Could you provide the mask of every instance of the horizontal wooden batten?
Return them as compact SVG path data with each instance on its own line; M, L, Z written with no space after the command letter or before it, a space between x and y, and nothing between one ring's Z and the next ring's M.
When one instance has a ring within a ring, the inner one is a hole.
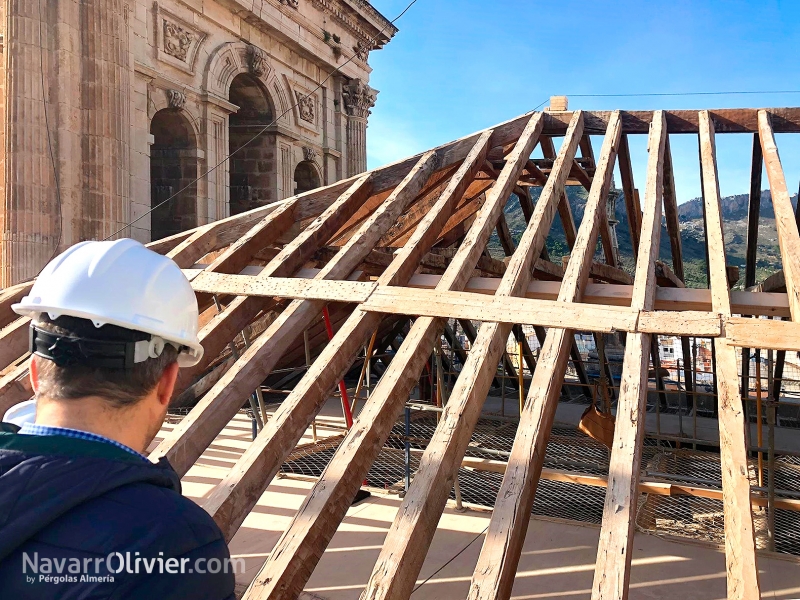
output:
M686 496L722 500L722 489L702 487L685 484L661 481L650 479L641 479L638 485L639 493L666 496ZM556 469L544 468L541 474L541 479L595 487L607 487L609 479L605 476L579 473ZM461 466L479 471L488 471L498 473L505 473L507 466L506 462L496 460L468 457L464 457ZM800 500L785 498L776 498L775 507L785 510L800 511ZM755 507L766 507L769 500L758 492L751 492L751 504Z
M714 337L721 335L721 322L718 314L691 311L671 312L648 312L640 323L640 312L624 307L566 303L549 300L533 300L525 298L494 297L489 299L467 292L440 292L433 290L412 290L405 288L377 288L361 306L362 310L396 314L410 314L435 317L449 317L482 321L527 324L603 332L619 331Z
M192 282L193 288L198 291L228 295L277 297L293 299L320 300L335 302L351 302L364 303L375 289L377 284L368 282L309 279L298 277L269 277L263 278L246 275L230 275L206 272L202 272Z

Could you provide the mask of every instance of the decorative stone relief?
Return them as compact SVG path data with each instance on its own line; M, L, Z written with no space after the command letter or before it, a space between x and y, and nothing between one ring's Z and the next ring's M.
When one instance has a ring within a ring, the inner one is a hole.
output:
M154 3L155 11L156 56L159 61L165 62L190 74L194 74L195 64L201 46L208 34L197 27L197 26L164 8L159 2Z
M165 19L163 22L163 48L164 52L182 61L187 62L187 55L194 39L194 35L179 25Z
M171 89L167 90L168 102L170 108L179 109L183 108L186 101L186 97L184 93L178 90Z
M263 50L253 45L247 45L247 51L248 65L251 74L257 77L261 77L268 71L267 59Z
M344 86L342 91L345 107L348 115L365 119L370 115L371 109L375 104L378 91L372 88L359 79L354 79Z
M295 91L295 95L297 100L298 112L301 119L308 122L313 123L315 122L315 115L314 117L315 107L314 98L300 91Z
M287 5L294 8L298 8L299 4L299 0L279 0L281 4Z
M306 161L313 162L316 160L317 154L316 150L314 148L302 146L302 149L305 162Z
M357 57L364 62L367 62L369 57L369 53L371 49L369 45L361 41L358 41L356 46L352 47Z

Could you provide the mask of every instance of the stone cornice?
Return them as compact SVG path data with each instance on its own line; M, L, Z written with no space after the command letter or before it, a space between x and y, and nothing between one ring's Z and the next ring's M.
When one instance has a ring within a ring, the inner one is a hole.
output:
M310 0L316 5L333 16L336 20L349 29L351 33L365 42L373 40L372 45L375 50L388 43L398 30L366 0ZM342 10L344 4L375 28L375 33L369 33Z

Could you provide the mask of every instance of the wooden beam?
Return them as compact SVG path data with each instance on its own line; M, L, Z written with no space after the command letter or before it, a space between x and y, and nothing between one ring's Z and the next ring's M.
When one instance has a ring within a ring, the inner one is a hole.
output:
M752 133L759 130L758 115L759 109L715 109L709 112L717 125L717 133ZM663 112L666 116L668 133L698 134L699 130L698 114L696 110L672 110ZM778 133L800 132L800 108L771 108L767 111L773 115L774 131ZM623 134L647 134L654 115L654 111L621 111ZM574 113L570 111L547 113L543 135L563 135ZM612 111L584 111L587 134L597 134L602 135L605 131Z
M504 351L511 328L509 324L486 323L478 330L478 336L441 416L440 421L422 458L417 472L384 542L383 548L362 597L371 599L406 598L410 595L435 531L433 524L437 522L453 484L454 477L468 444L499 361ZM554 217L559 196L569 173L582 133L582 116L576 111L550 175L530 221L499 285L496 296L502 298L517 296L523 292L530 280L535 260L543 248Z
M330 392L347 370L366 341L381 321L382 315L356 310L326 346L291 393L283 402L265 428L224 479L208 496L205 507L221 527L227 539L231 539L241 523L257 501L327 398ZM435 241L454 207L477 172L489 147L492 132L486 132L477 141L437 203L420 223L409 242L403 247L377 282L380 286L393 286L405 284L412 275L422 257ZM374 401L372 396L367 408ZM390 370L396 361L392 360Z
M272 598L293 598L299 594L350 505L351 501L390 432L398 413L431 353L435 341L440 335L443 323L431 318L417 318L395 357L322 476L306 498L289 527L278 542L264 566L244 596L249 600ZM530 154L541 130L542 114L536 112L530 119L509 157L495 185L489 192L485 203L453 260L438 284L445 290L458 290L464 287Z
M499 491L485 540L473 574L468 596L469 600L490 599L506 600L510 596L544 460L544 456L574 336L574 329L551 328L548 332L531 385L509 459L509 464ZM569 306L580 301L583 289L586 286L601 224L605 218L606 201L611 182L621 126L618 113L610 121L601 152L600 160L587 202L585 213L558 297L558 304Z
M763 110L758 113L760 140L770 186L783 268L792 320L800 321L800 270L800 237L796 220L774 136L773 124L775 115Z
M199 291L215 291L217 280L224 282L219 288L235 293L247 291L251 294L269 296L273 295L303 298L304 294L296 293L299 289L293 279L265 278L260 282L254 282L252 276L242 275L219 276L215 275L204 275L201 279L199 273L194 278L200 278ZM788 299L786 293L772 293L731 290L732 313L774 317L790 317ZM709 289L660 287L656 290L655 310L676 313L681 311L712 312L711 295ZM584 294L585 303L590 305L631 307L632 285L589 283ZM338 285L352 292L351 301L373 301L376 309L380 298L392 292L379 291L379 285L349 281L339 281ZM405 288L398 287L398 294L407 294L407 299L419 302L429 297L410 295L411 290L434 290L442 279L442 275L428 274L413 274ZM528 285L524 298L553 301L557 299L560 281L533 281ZM493 296L498 287L500 279L494 277L472 277L465 287L466 293ZM310 282L304 284L315 297L338 299L341 292L337 291L330 296L325 293L328 283ZM301 269L297 274L297 278L313 278L319 273L319 269ZM397 312L390 305L389 300L380 299L380 310L386 312ZM552 263L537 261L537 268L545 266L550 270ZM479 308L486 305L468 295L465 300L476 302ZM537 306L521 304L524 310L535 310ZM437 298L447 298L446 293L437 292ZM598 276L593 265L589 276ZM444 310L442 315L435 311L436 316L448 316ZM514 303L522 299L512 299L508 301Z
M748 456L745 441L745 423L738 385L738 373L735 349L723 337L715 342L720 436L720 454L723 494L728 599L759 599L760 595L754 529L750 501L750 488L747 470ZM716 157L713 121L707 111L700 111L700 150L705 202L710 283L713 309L728 318L731 314L731 305L726 272L726 261Z
M559 218L563 227L568 248L572 248L575 242L577 231L574 219L566 192L563 188L559 193L558 208ZM544 157L553 160L557 159L554 144L550 137L542 137L540 144Z
M634 257L638 256L640 239L641 221L641 211L635 190L630 154L627 136L623 134L620 143L618 158L627 216Z
M0 331L0 370L4 369L18 359L28 352L28 345L30 324L31 320L27 317L20 317Z
M266 377L285 349L306 328L322 309L325 303L321 301L299 300L293 302L250 346L222 378L151 454L156 457L166 456L176 471L183 475L230 420L241 405L242 399L247 398L261 381ZM316 279L346 278L368 252L383 226L388 228L417 190L412 188L421 185L434 167L434 153L429 153L406 177L391 196L364 225L361 234L341 249L339 255L317 274ZM313 223L279 253L262 272L262 276L277 276L291 274L327 240L352 211L353 206L359 206L369 194L371 175L367 174L361 177ZM398 201L394 207L389 204L394 200Z
M723 491L718 489L687 485L650 479L641 479L638 485L638 493L673 497L686 496L719 500L723 500ZM595 487L608 488L608 480L606 476L588 474L547 468L543 468L540 479ZM462 461L462 467L479 471L486 471L504 474L508 468L508 463L502 461L470 457L465 457ZM775 507L785 510L800 511L800 500L790 499L776 499ZM752 492L751 497L751 506L756 507L766 507L769 500L758 492ZM421 451L411 449L413 453L421 454Z
M627 598L632 554L632 545L638 496L638 485L647 395L647 383L651 338L649 334L636 333L627 336L613 442L609 468L609 480L605 503L592 591L592 600ZM647 145L649 150L644 212L631 306L638 310L649 310L653 307L656 287L655 264L659 249L663 190L664 160L667 143L666 119L662 111L655 111Z

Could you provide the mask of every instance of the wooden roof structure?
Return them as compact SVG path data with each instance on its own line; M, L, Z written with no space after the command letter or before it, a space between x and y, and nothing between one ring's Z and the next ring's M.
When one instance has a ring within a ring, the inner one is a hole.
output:
M381 551L362 599L409 598L513 327L524 323L548 329L521 415L518 431L468 594L471 600L508 599L512 588L575 331L627 332L623 369L592 598L626 598L628 591L651 349L655 335L700 336L715 338L728 598L759 598L759 583L736 348L800 349L800 234L775 141L776 132L800 132L800 108L773 109L533 112L380 169L149 244L176 261L192 281L202 312L203 363L181 374L181 391L206 378L199 401L151 455L167 458L182 477L253 393L329 307L339 307L340 319L330 343L321 342L316 358L227 476L206 498L204 505L230 540L374 332L399 314L414 322L363 409L245 595L250 600L297 598L337 529L429 359L448 317L482 322L470 352ZM766 165L783 261L785 293L730 290L726 265L714 136L728 133L752 133L753 159L746 285L754 285L762 164ZM685 289L669 133L699 135L710 289ZM32 395L27 380L27 321L12 314L8 306L29 289L30 282L4 291L1 296L0 411ZM606 205L615 165L619 166L635 256L635 274L625 274L613 249ZM269 314L263 329L210 380L209 368L245 327ZM547 261L545 242L558 212L571 250L566 268ZM628 135L648 135L647 171L641 200L633 179ZM510 236L503 209L512 193L518 197L528 225L518 242ZM565 185L582 185L590 192L582 221L576 226L564 190ZM662 218L666 219L672 254L672 268L657 264ZM489 257L484 250L496 231L507 256L505 262ZM589 135L605 136L596 159ZM543 187L535 204L527 191L532 186ZM530 158L538 143L545 159ZM594 260L599 238L604 260ZM563 138L557 153L552 139ZM674 283L661 288L661 276Z

